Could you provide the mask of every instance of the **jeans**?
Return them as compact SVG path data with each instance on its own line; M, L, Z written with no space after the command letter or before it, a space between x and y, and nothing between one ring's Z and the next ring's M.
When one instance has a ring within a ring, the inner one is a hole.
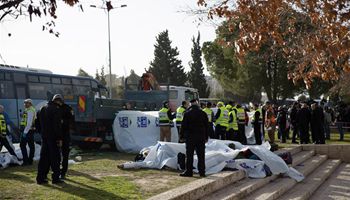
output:
M337 122L337 126L340 136L340 140L343 140L344 139L343 124L342 122Z

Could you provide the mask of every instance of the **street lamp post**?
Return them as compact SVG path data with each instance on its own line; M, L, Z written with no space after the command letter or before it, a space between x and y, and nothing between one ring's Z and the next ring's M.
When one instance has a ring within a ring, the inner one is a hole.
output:
M106 7L98 7L95 5L90 5L90 7L98 8L102 9L107 10L108 26L108 42L109 60L109 93L109 97L112 98L112 77L111 58L111 48L110 31L110 10L114 9L114 8L111 4L111 2L110 1L106 1ZM115 7L116 8L120 8L127 7L127 5L122 5L119 7Z

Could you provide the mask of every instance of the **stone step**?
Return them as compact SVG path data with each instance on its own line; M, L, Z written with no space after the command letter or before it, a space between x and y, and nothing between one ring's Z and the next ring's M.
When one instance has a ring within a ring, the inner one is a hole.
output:
M310 200L329 200L340 199L344 200L346 199L350 199L350 163L341 163L340 165L333 173L329 178L329 179L322 184L311 197Z
M274 153L278 154L280 153L289 152L293 155L294 155L302 151L302 146L298 145L300 146L287 147L287 148L280 149L274 152Z
M261 179L255 179L247 178L232 184L228 185L225 187L203 198L204 200L219 199L241 199L245 196L258 189L264 186L270 182L278 178L278 175L272 175L272 176ZM315 155L315 151L303 151L294 155L293 159L293 163L292 166L296 166L300 164Z
M245 197L245 199L267 200L272 200L277 199L287 191L294 187L297 183L297 182L289 177L281 177L283 178L279 178L262 188ZM301 173L306 177L323 163L327 160L327 156L325 155L316 155L299 165L294 168L299 171Z
M298 200L306 200L310 198L315 191L319 188L322 183L326 181L330 175L334 172L341 163L341 161L339 160L333 160L329 159L309 175L306 179L299 183L285 194L281 197L279 197L279 200L291 200L289 199Z

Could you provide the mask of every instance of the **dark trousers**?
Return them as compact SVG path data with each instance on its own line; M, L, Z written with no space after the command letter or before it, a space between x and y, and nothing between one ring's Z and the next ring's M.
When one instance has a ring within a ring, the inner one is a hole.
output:
M62 142L61 152L62 156L61 166L62 165L61 171L61 175L64 176L66 175L68 168L68 164L70 148L70 139L64 139Z
M52 181L54 182L58 180L59 180L60 172L60 153L59 148L57 145L56 141L51 139L43 139L41 148L39 164L38 163L38 168L37 181L42 181L47 178L47 174L48 174L50 167L52 171L53 172L52 177Z
M293 124L293 129L292 142L296 142L296 137L300 138L299 134L299 130L296 124Z
M228 130L226 134L226 139L229 140L234 141L238 141L238 131L231 128L231 129Z
M215 133L213 127L213 123L211 122L209 122L208 127L209 131L208 129L209 133L209 137L212 139L215 139Z
M254 132L255 140L257 145L261 145L262 143L262 136L261 129L262 131L261 127L262 125L260 122L259 125L254 125Z
M319 127L312 129L312 139L315 144L325 144L325 137L323 129L325 127Z
M23 157L23 160L24 164L31 164L33 161L35 150L34 137L34 133L31 129L24 138L23 135L20 140L20 146ZM26 145L27 147L27 143L30 149L29 156L28 155Z
M175 126L177 127L178 135L178 143L184 143L185 141L185 139L182 133L181 132L181 125L179 126Z
M238 124L238 138L240 139L238 139L240 143L246 145L247 143L247 139L245 133L245 124Z
M324 129L326 139L330 139L330 125L329 124L325 124Z
M2 149L2 145L3 146L7 149L10 154L18 158L14 150L10 144L9 145L9 141L8 141L6 136L0 136L0 146L1 144L0 149L0 153Z
M279 127L279 131L278 129L279 135L279 139L280 139L282 143L286 143L287 134L287 130L286 127Z
M198 165L197 167L200 175L205 175L205 141L195 141L197 142L191 141L186 141L186 173L191 174L193 174L193 160L194 152L195 150L198 158Z
M337 123L338 132L339 130L340 140L344 140L344 133L343 126L343 122L337 122L336 125Z
M216 124L215 131L215 138L216 136L215 140L216 139L226 140L226 127L222 126L219 124L217 126Z
M300 143L302 144L306 144L310 143L310 138L309 129L308 127L304 127L302 126L299 128L300 132Z

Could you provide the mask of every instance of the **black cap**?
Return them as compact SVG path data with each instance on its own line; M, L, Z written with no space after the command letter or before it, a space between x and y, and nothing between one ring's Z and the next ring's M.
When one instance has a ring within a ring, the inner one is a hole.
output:
M198 102L197 101L197 99L193 99L189 102L192 103Z

